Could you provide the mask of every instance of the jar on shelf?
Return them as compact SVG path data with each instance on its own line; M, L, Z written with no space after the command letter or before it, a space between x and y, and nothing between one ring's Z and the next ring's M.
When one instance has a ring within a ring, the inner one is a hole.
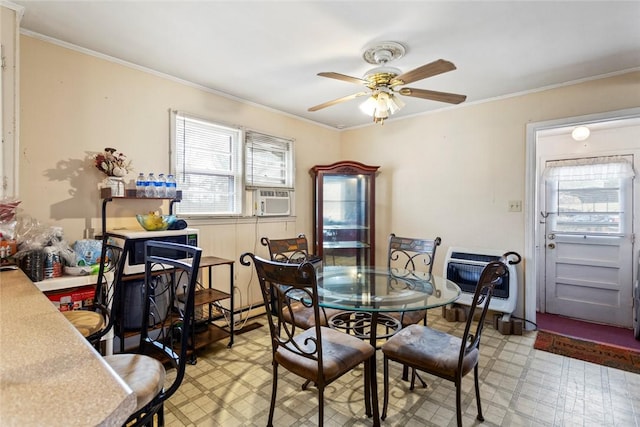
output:
M125 185L124 178L120 177L110 176L105 178L102 182L102 188L111 188L111 195L115 197L123 197L125 194Z

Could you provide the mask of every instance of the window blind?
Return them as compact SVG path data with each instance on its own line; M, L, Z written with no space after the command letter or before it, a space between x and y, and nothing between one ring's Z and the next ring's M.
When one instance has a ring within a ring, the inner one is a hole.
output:
M240 144L240 129L223 126L201 119L188 116L182 113L175 113L175 155L176 177L178 189L182 190L182 202L176 205L176 211L182 215L241 215L242 189L242 168Z
M294 184L293 179L294 172L293 167L293 140L282 138L264 134L249 130L245 132L245 165L246 169L245 178L245 185L249 188L286 188L293 189Z

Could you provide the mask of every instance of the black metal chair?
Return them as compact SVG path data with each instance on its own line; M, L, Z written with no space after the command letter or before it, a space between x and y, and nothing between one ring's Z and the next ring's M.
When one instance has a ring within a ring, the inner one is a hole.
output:
M375 379L371 375L375 370L375 350L373 346L355 337L321 325L320 319L321 313L317 297L316 271L312 263L292 264L266 260L258 257L251 253L241 255L240 262L247 267L254 263L264 301L267 306L273 294L280 308L275 314L267 310L272 347L273 384L269 416L267 425L272 427L276 401L278 372L279 366L315 384L318 390L319 412L318 425L324 425L324 391L326 386L364 362L364 383L367 414L379 421L378 407L375 389ZM296 317L296 312L292 307L292 301L297 301L314 312L314 327L303 330L284 318L283 313L287 312L292 317ZM371 413L371 403L373 403L373 413Z
M113 326L117 307L112 305L115 292L115 282L124 265L123 249L110 243L106 237L102 241L101 255L99 259L100 265L96 283L94 302L91 310L76 310L63 312L63 314L90 343L100 352L104 354L101 341L103 337L107 335Z
M441 243L441 238L437 237L434 239L420 239L403 237L399 237L392 233L389 237L388 255L387 264L388 268L399 268L411 271L422 271L431 273L433 268L437 248ZM426 310L387 313L391 316L400 320L402 327L421 322L426 323Z
M194 310L194 296L202 250L196 247L168 242L146 241L145 246L145 282L143 298L144 304L140 334L140 344L138 353L105 356L105 361L113 368L135 393L137 398L137 406L135 411L126 422L126 426L164 426L164 401L174 394L183 380L190 352L193 348L192 333ZM173 382L165 388L166 371L164 363L177 371ZM179 260L167 258L161 255L165 249L177 250ZM167 292L169 305L164 307L155 301L164 300ZM122 297L122 285L116 288L116 298ZM165 275L170 280L160 280L161 275ZM170 286L161 286L168 282ZM157 414L157 423L153 423Z
M284 263L300 264L307 261L317 267L322 263L322 258L309 253L307 240L305 234L300 234L294 238L272 239L265 237L261 237L261 243L268 248L271 260ZM315 319L314 318L313 310L299 303L292 302L291 307L296 316L290 316L288 312L284 312L285 320L291 323L296 321L296 326L306 329L314 326ZM321 315L320 319L322 326L327 326L330 318L335 315L341 312L341 310L321 308ZM276 302L272 300L271 311L277 310Z
M261 237L261 244L268 248L271 260L286 263L301 263L305 261L308 261L315 265L322 262L322 258L309 253L309 248L307 239L304 234L300 234L296 237L292 238L274 239L270 239L266 237Z
M495 261L486 265L483 270L473 298L464 332L461 338L437 330L424 325L414 324L403 329L392 337L382 346L384 370L384 398L382 419L386 419L389 396L389 360L395 361L411 368L425 372L455 383L456 397L457 425L462 426L461 403L462 378L472 370L474 371L475 389L478 412L477 419L483 421L481 405L478 373L479 349L481 336L490 301L496 284L508 273L507 262L507 253L500 261ZM473 334L472 329L475 317L478 319Z
M389 237L387 265L389 269L396 268L409 271L409 272L418 271L432 273L437 248L441 243L441 238L437 237L434 239L422 239L403 237L398 237L392 232ZM397 319L400 323L402 328L422 322L425 326L427 323L427 310L416 310L418 311L394 312L386 313L391 317ZM417 378L425 388L426 384L414 370L412 370L412 386ZM403 369L402 379L408 380L408 369L406 365Z

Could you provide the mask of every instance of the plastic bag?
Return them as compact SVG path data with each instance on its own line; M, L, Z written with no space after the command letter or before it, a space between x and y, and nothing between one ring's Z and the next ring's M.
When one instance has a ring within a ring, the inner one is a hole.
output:
M78 258L78 265L81 265L80 260L86 265L92 265L97 264L101 254L102 248L102 240L92 240L88 239L86 240L79 240L74 243L73 248Z
M21 201L17 199L13 198L4 198L0 200L0 222L7 222L14 221L16 213L16 209L18 205L19 205Z
M16 229L16 239L19 243L19 252L33 250L42 249L49 244L54 234L52 227L42 225L42 224L35 219L29 216L22 216L18 218Z

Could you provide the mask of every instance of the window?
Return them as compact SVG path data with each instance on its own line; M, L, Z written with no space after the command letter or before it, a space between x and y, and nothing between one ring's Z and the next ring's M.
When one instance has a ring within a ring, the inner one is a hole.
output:
M622 157L613 157L606 157L548 162L544 174L550 196L550 211L557 214L550 218L553 230L559 232L619 234L624 232L624 223L623 219L627 202L629 187L634 174L629 160Z
M245 185L249 188L286 188L293 189L294 184L293 153L292 140L267 135L247 130L245 140L245 168L246 172Z
M176 212L182 216L238 215L242 214L242 158L241 129L220 125L207 120L193 117L180 112L172 112L173 133L172 153L178 190L182 190L182 201L176 205Z

